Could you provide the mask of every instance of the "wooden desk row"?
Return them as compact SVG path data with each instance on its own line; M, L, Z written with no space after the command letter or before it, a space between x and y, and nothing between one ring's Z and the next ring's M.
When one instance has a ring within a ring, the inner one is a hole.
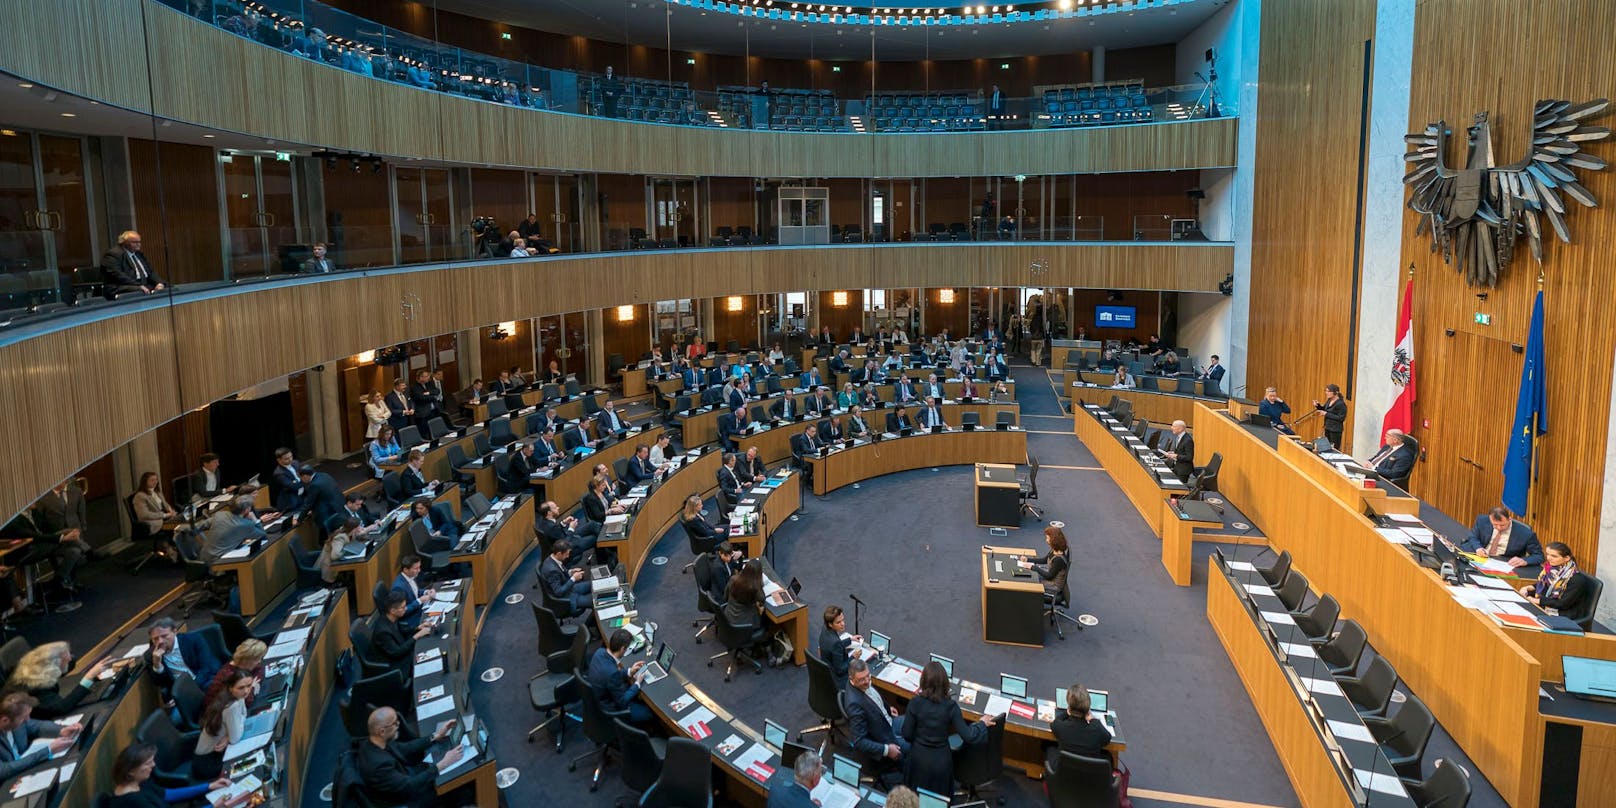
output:
M397 574L400 560L404 555L416 552L409 532L409 519L403 518L398 520L387 535L379 540L368 555L356 559L333 562L330 567L336 572L352 572L354 579L355 614L363 616L376 610L372 593L377 583L390 582ZM433 504L448 504L458 515L461 506L459 486L451 484L441 487L440 493L433 499ZM271 545L260 551L260 555L278 548ZM280 554L286 553L285 549L279 549Z
M823 495L844 486L877 476L934 466L967 465L979 462L1009 464L1026 463L1026 432L1020 428L998 431L989 427L972 431L955 430L939 433L915 433L908 437L857 443L850 448L833 451L828 456L809 458L815 494Z
M1421 567L1402 547L1384 540L1358 505L1345 503L1297 465L1304 458L1283 456L1224 412L1198 404L1194 424L1198 450L1223 454L1219 487L1265 535L1275 552L1290 550L1296 568L1306 571L1316 591L1330 593L1341 603L1342 615L1359 621L1375 649L1392 663L1400 676L1511 805L1523 808L1539 805L1545 725L1537 704L1544 666L1516 639L1523 634L1501 629L1493 621L1455 601L1435 572ZM1607 754L1599 768L1607 795L1616 785L1616 774ZM1292 778L1305 805L1315 798L1310 783ZM1485 697L1478 697L1478 681L1485 680Z
M1073 410L1088 403L1107 407L1113 397L1129 401L1135 417L1147 419L1154 425L1168 425L1175 420L1182 420L1189 424L1193 423L1195 403L1201 402L1216 406L1222 406L1224 399L1206 399L1183 393L1155 392L1137 389L1122 389L1110 388L1108 378L1105 386L1086 386L1067 384L1063 393L1071 395Z
M558 471L548 476L534 476L529 483L537 490L541 501L554 500L563 514L569 514L577 508L588 491L588 486L595 466L604 462L611 469L617 460L630 458L639 444L653 445L663 431L662 426L652 426L613 442L576 462L565 465Z
M1198 398L1205 397L1206 389L1203 380L1184 376L1142 376L1135 374L1136 387L1116 389L1116 392L1137 392L1147 394L1178 395ZM1076 395L1075 391L1084 385L1111 388L1115 380L1113 371L1083 370L1068 367L1057 371L1059 378L1056 388L1061 397ZM1156 390L1150 389L1143 385L1155 385Z
M523 400L522 408L535 406L554 407L561 418L571 420L588 417L583 404L586 399L591 399L597 407L603 404L607 396L605 391L588 392L565 401L551 400L547 402L541 389L529 389L519 394ZM490 419L486 396L483 401L471 406L472 418L474 423L485 424Z
M472 679L469 672L474 656L480 624L475 607L468 601L474 582L468 579L459 579L438 585L444 594L455 593L454 604L435 600L434 606L442 610L439 625L433 632L415 642L417 656L435 651L440 654L441 669L427 674L418 662L410 685L415 696L409 703L416 705L416 724L421 733L429 735L440 722L451 719L462 722L466 737L472 739L473 758L446 773L438 773L434 790L441 797L467 787L474 797L473 805L494 806L500 803L495 777L498 766L486 738L486 722L470 711L469 687ZM436 710L442 699L453 699L447 711L429 715L423 713ZM428 695L428 690L441 694L436 699Z

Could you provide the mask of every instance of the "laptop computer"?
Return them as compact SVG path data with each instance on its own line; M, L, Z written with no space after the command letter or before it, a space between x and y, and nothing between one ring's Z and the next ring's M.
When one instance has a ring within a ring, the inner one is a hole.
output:
M1616 703L1616 662L1568 655L1563 655L1562 660L1564 675L1564 690L1579 699Z
M916 789L919 808L949 808L950 802L949 798L931 791L924 789Z
M787 744L788 731L785 727L770 719L764 719L764 740L766 744L777 750L783 750Z
M954 678L954 660L934 653L930 653L930 660L939 664L943 667L946 676L951 680Z
M1026 699L1028 680L1022 677L1001 673L999 689L1004 696L1019 699Z
M878 631L872 630L869 635L869 646L882 656L886 656L890 654L890 637Z
M636 678L636 684L643 686L653 683L667 676L676 653L664 640L659 649L656 658L643 667Z
M858 789L861 765L855 760L840 754L833 754L831 772L833 779L854 789Z
M1246 416L1246 423L1255 426L1272 426L1272 421L1268 416L1257 413L1248 413Z

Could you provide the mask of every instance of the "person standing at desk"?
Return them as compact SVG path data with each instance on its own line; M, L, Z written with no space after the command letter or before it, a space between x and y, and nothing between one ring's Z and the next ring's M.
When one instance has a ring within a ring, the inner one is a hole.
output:
M953 755L949 741L951 735L958 734L965 744L980 742L986 737L986 728L994 726L994 717L985 716L975 724L966 722L956 701L950 697L950 685L948 677L940 663L931 660L922 670L919 692L909 704L900 735L911 744L910 753L905 756L904 784L914 788L921 788L941 794L953 794Z
M830 670L839 689L845 689L847 685L851 644L862 641L862 637L857 635L842 637L846 624L844 611L841 607L833 605L826 608L823 614L824 627L819 635L818 642L818 652L821 660Z
M1292 412L1291 407L1277 394L1277 387L1266 387L1263 399L1259 402L1258 409L1259 414L1267 417L1273 428L1282 433L1289 434L1295 433L1284 421L1284 417Z
M1586 583L1579 570L1569 546L1560 542L1550 542L1546 548L1543 571L1535 583L1520 588L1519 592L1535 605L1545 609L1552 609L1554 613L1579 612L1586 596Z
M1172 464L1174 474L1181 480L1187 480L1194 472L1194 445L1193 436L1187 432L1187 424L1182 420L1174 420L1171 425L1169 432L1163 437L1160 449L1162 456Z
M1069 545L1062 529L1053 525L1045 527L1044 534L1049 552L1039 557L1023 559L1019 565L1037 574L1043 582L1045 594L1058 599L1066 589L1068 573L1070 568Z
M1101 721L1092 714L1090 692L1080 683L1074 683L1067 689L1067 703L1064 710L1057 714L1051 723L1051 729L1056 739L1058 752L1068 752L1083 756L1109 759L1111 755L1107 747L1113 737ZM1051 750L1051 759L1056 758L1055 750Z
M1337 449L1341 448L1345 421L1348 409L1338 385L1332 383L1325 386L1325 400L1321 402L1317 400L1312 401L1315 409L1324 412L1324 437Z
M1509 510L1503 507L1495 507L1486 514L1478 516L1468 539L1461 545L1461 549L1491 558L1504 559L1514 568L1545 563L1544 551L1534 531L1524 523L1515 519Z

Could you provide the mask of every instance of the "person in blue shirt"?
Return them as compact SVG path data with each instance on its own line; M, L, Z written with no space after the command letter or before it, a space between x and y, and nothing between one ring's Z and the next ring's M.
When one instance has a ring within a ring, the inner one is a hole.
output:
M1269 386L1265 391L1264 397L1259 403L1258 413L1268 418L1276 430L1288 434L1294 434L1293 430L1283 421L1283 417L1291 412L1291 407L1282 399L1278 396L1277 389Z
M369 458L368 463L375 477L380 478L385 475L381 465L398 463L403 452L395 437L393 427L384 425L380 428L376 437L369 445Z
M621 661L633 639L632 634L624 628L617 628L608 638L606 643L595 651L589 662L585 677L589 686L593 688L605 709L615 711L626 710L631 723L642 726L649 725L654 719L648 707L637 699L641 687L632 681L647 662L643 659L632 663L625 672Z

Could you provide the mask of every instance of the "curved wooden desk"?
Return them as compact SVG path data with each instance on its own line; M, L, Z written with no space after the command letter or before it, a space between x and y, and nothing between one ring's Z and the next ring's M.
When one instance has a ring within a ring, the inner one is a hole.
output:
M808 461L813 471L814 494L822 495L848 484L891 473L935 466L973 464L979 462L1021 464L1026 462L1026 432L1018 427L1003 431L992 430L991 423L987 429L963 431L956 427L945 433L917 433L908 437L861 443Z

